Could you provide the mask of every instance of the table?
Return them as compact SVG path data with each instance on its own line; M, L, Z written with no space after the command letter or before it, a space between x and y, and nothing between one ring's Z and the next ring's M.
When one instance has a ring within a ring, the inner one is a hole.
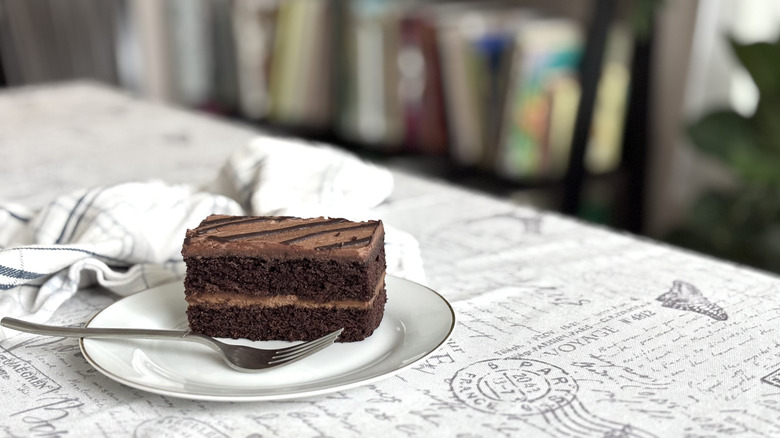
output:
M393 169L396 190L375 212L385 221L417 238L425 268L425 285L441 293L454 307L458 322L451 338L432 355L392 377L342 391L299 399L243 403L198 401L161 396L130 388L102 376L83 359L76 340L21 335L0 342L0 431L4 436L337 437L389 436L530 437L780 437L780 280L775 276L674 248L660 243L468 191ZM152 176L190 182L216 170L235 146L259 134L249 127L136 100L88 82L17 90L0 94L0 200L39 204L59 192L89 184ZM52 324L80 324L118 298L104 290L93 288L80 291L57 311ZM106 165L122 159L120 172Z

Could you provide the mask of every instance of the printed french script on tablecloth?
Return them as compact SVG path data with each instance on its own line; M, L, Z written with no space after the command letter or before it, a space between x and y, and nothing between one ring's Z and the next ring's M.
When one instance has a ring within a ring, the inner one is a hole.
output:
M609 307L575 303L554 304L544 287L525 289L522 295L508 292L461 311L462 337L494 346L490 359L476 360L455 371L451 383L452 391L461 402L473 409L521 422L555 436L645 437L678 436L681 429L691 436L707 436L715 431L741 436L771 436L780 431L780 345L775 338L780 312L738 302L724 308L706 298L707 290L682 281L675 281L655 296L644 300L615 300ZM515 322L516 336L512 345L501 345L507 325L496 326L490 323L491 313L495 319ZM571 311L551 313L551 308L569 306ZM566 322L553 316L567 314Z

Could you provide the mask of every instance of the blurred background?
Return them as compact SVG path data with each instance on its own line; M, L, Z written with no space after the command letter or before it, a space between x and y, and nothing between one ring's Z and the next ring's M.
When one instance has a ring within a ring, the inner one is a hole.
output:
M780 44L778 40L780 2L769 0L505 0L501 1L263 0L0 0L0 92L41 84L79 80L96 81L148 100L207 113L272 133L333 143L371 159L522 203L527 203L780 273L780 135Z

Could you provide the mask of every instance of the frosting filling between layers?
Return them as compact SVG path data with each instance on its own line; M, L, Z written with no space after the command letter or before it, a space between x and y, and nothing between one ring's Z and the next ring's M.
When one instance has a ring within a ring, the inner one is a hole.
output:
M189 305L245 307L252 306L272 307L293 306L304 308L318 308L337 309L344 308L367 309L373 306L375 299L378 297L385 286L383 275L377 285L371 297L368 301L349 300L338 300L325 302L303 299L295 295L256 296L232 293L228 292L191 295L184 297Z

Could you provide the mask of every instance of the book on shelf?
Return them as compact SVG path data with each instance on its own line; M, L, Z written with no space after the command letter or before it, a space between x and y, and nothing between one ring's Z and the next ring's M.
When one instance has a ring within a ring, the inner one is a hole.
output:
M236 63L239 113L244 117L251 120L259 120L265 118L268 114L270 106L270 100L269 77L279 0L234 0L232 14L233 34L236 50Z
M451 155L456 163L467 166L477 167L493 172L504 172L504 176L514 177L520 166L536 166L524 158L513 162L508 159L507 137L517 134L507 125L524 117L544 138L548 115L540 109L551 106L542 99L532 99L528 73L520 65L529 66L528 59L537 58L546 50L529 36L535 29L547 32L553 38L557 32L549 25L554 21L567 23L574 30L577 24L568 20L546 18L536 10L518 7L513 3L500 2L484 4L460 4L442 7L439 37L443 63L443 79L445 84L448 120L452 134ZM541 153L534 145L526 144L528 156ZM535 70L537 77L548 70L546 65L541 65Z
M306 6L302 0L287 0L280 3L277 18L277 24L272 52L272 59L269 83L271 101L270 99L269 117L274 120L290 121L296 117L296 87L303 87L300 54L304 32L303 24L306 18Z
M302 0L286 0L279 5L272 57L270 81L269 85L271 99L269 117L272 121L287 125L313 128L324 127L331 123L330 81L332 58L331 16L330 9L334 6L329 2Z
M208 0L169 0L164 2L166 23L168 31L168 55L171 77L170 81L175 101L189 107L204 107L214 94L214 81L213 68L214 64L213 53L211 44L213 29L210 22L210 11Z
M574 103L576 78L583 46L582 30L579 24L569 19L545 17L525 22L517 32L506 94L507 100L504 110L502 131L497 147L494 170L506 178L528 180L560 177L561 166L567 162L568 150L566 146L571 143L572 118L561 108L553 109L553 104ZM553 115L565 117L566 125L560 120L552 120ZM551 135L552 128L556 129L556 135ZM556 140L556 144L551 143L551 139Z
M435 11L428 7L411 8L403 13L398 24L400 31L400 45L396 56L399 75L397 91L400 100L404 123L403 129L405 146L408 151L434 155L443 155L447 149L447 132L441 76L442 76L437 35Z
M445 19L440 21L438 37L440 56L442 63L442 81L449 134L449 154L456 163L467 166L475 165L481 161L485 147L482 134L479 113L478 97L472 84L467 52L469 44L462 32L461 26L455 21Z
M442 85L439 50L437 42L436 16L431 7L369 0L352 0L348 4L343 43L346 67L343 81L345 88L340 128L343 134L372 148L385 151L399 151L430 154L442 154L446 152L448 144Z
M156 0L135 0L128 2L126 11L128 26L136 38L135 44L139 53L137 65L124 65L126 75L138 74L138 91L143 95L153 100L169 102L174 100L174 94L171 81L172 73L169 55L170 47L166 42L169 38L168 34L169 28L166 17L166 8L164 3ZM132 41L127 45L133 45Z
M623 134L630 90L631 74L630 64L633 53L633 39L630 31L626 25L621 23L617 23L611 27L606 44L601 78L599 80L592 126L585 156L585 167L590 173L597 174L606 173L617 169L621 163L623 148Z
M213 93L208 104L212 111L225 114L234 114L239 108L239 96L236 43L233 30L233 5L229 2L222 0L210 0L208 4L210 8L210 22L212 29L211 45L213 65Z
M456 163L467 166L490 167L500 129L507 81L509 61L514 48L514 35L518 27L527 20L534 16L534 12L527 9L515 7L511 2L485 2L481 3L447 3L437 6L437 37L441 63L441 77L444 93L445 111L449 134L449 154Z
M343 89L338 128L341 135L364 144L368 148L387 151L391 149L398 150L403 140L403 122L398 93L399 72L396 66L400 34L397 24L400 12L397 5L387 2L364 0L349 0L344 9L343 31L340 45L344 51L343 58L344 65L342 83Z

